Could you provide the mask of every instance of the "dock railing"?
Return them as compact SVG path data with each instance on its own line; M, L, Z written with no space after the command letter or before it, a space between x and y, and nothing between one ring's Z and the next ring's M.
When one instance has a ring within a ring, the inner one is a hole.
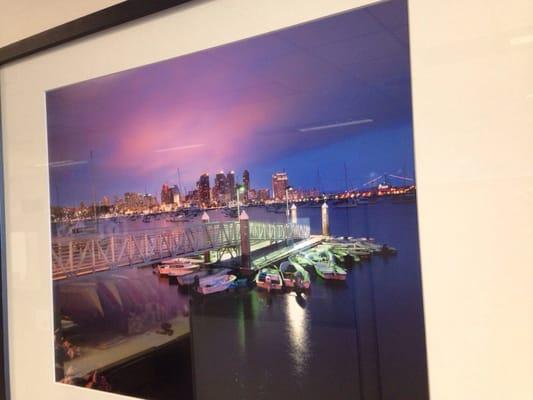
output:
M239 221L226 221L190 225L186 227L155 229L123 233L103 234L97 234L56 238L52 239L52 275L54 279L58 279L128 266L140 266L154 263L165 258L197 254L210 250L217 250L222 248L239 246L240 242ZM310 226L305 224L276 224L250 221L250 239L255 242L264 240L277 241L291 239L304 239L310 237Z

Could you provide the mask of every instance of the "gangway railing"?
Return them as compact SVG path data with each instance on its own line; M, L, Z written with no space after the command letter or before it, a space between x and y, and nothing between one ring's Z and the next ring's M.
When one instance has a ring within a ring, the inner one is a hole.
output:
M202 252L240 246L240 226L238 221L226 221L191 225L184 227L170 229L166 228L124 233L100 234L54 238L52 242L52 274L54 279L86 274L127 266L140 266L156 262L162 259L183 255L201 254ZM290 239L304 239L310 237L310 226L305 224L276 224L250 221L250 241L278 241Z

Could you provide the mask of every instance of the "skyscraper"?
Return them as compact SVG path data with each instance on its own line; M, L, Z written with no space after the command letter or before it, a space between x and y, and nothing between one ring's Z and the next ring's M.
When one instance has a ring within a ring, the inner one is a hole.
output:
M248 170L244 170L243 173L243 186L244 190L243 194L243 198L246 202L248 199L248 191L250 188L250 177L249 172Z
M217 202L220 205L226 203L227 182L226 177L223 170L216 174L215 179L213 191L213 200Z
M285 200L285 196L288 185L288 178L287 173L283 172L278 172L272 175L272 184L273 198L276 200Z
M226 179L228 196L229 200L232 201L236 199L235 175L234 171L230 171L227 175Z
M197 183L197 187L199 198L200 203L204 206L208 206L210 203L210 185L209 176L207 173L203 173L200 177Z
M161 204L172 204L173 202L173 196L172 191L167 184L163 184L162 186L161 195Z
M178 185L175 185L170 188L172 197L172 201L173 203L179 205L177 206L181 206L181 194Z

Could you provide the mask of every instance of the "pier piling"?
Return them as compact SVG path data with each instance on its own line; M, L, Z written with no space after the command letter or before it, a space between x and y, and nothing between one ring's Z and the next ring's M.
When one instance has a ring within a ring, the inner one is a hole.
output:
M297 206L293 203L290 209L291 222L292 224L296 224L298 219L297 216Z
M328 207L327 202L326 204L325 200L321 208L322 222L322 235L325 236L329 236L330 234L329 222Z
M206 224L210 222L210 218L206 211L204 211L202 215L201 220L203 224ZM204 261L205 263L209 263L211 260L210 256L210 252L208 249L205 253L204 251ZM207 231L207 226L206 229Z
M250 233L249 218L246 212L243 210L239 216L240 228L240 235L241 257L241 269L251 269L251 256Z

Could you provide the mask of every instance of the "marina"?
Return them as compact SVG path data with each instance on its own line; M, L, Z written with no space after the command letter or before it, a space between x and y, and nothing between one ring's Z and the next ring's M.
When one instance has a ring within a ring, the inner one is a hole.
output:
M92 282L96 294L85 296L92 300L93 316L88 320L95 330L95 320L102 320L101 326L110 332L91 334L85 330L81 338L76 334L84 324L83 319L76 321L62 321L62 335L80 349L80 356L64 363L63 367L70 377L85 376L95 370L112 372L133 360L151 360L151 354L157 349L188 338L194 325L193 356L202 358L204 347L210 348L211 341L203 330L217 329L217 315L225 310L231 314L251 300L256 310L273 307L278 303L293 302L303 315L308 315L308 307L317 307L325 301L335 304L353 290L355 285L363 285L368 292L367 283L360 282L360 278L369 274L389 275L388 268L403 268L407 274L399 281L417 282L412 267L401 261L413 257L402 235L410 230L405 211L414 212L414 207L409 204L384 203L378 206L379 211L388 210L391 220L375 219L379 225L364 222L376 206L350 209L350 230L345 230L336 221L331 227L333 235L323 236L319 209L311 208L301 212L310 226L310 238L292 242L281 241L272 244L262 241L251 247L253 273L235 267L240 261L240 255L225 253L218 262L212 259L205 265L205 252L192 256L167 258L144 266L106 271L56 281L56 293L66 302L75 282ZM116 285L117 297L130 293L138 292L138 301L151 303L150 297L159 298L157 307L150 306L139 314L138 305L131 309L138 309L128 317L116 317L124 313L116 309L106 316L113 308L103 294L102 287L109 288ZM296 270L305 272L296 287L296 279L286 279L288 265L297 266ZM383 250L383 242L369 241L366 237L381 237L389 243L394 243L397 252ZM250 208L246 211L258 218L279 218L277 213L258 214L262 211ZM205 374L210 369L201 363L197 364L197 373ZM345 279L334 277L330 280L327 274L330 267ZM400 236L387 234L389 224L393 225ZM345 208L338 209L332 206L329 213L347 213ZM296 359L291 359L287 366L294 373ZM301 326L293 329L311 330L306 334L314 332L315 328ZM317 309L312 314L319 312L319 321L327 315ZM299 344L302 354L303 360L309 355ZM95 306L95 295L100 299L100 306ZM365 316L370 310L365 306L361 311ZM114 325L109 326L109 318L115 319ZM231 323L241 324L242 320L238 318ZM375 365L376 359L364 362ZM311 364L304 368L315 369ZM258 316L248 316L254 321ZM127 322L116 323L122 318ZM373 341L382 340L374 336ZM346 307L342 306L335 314Z

